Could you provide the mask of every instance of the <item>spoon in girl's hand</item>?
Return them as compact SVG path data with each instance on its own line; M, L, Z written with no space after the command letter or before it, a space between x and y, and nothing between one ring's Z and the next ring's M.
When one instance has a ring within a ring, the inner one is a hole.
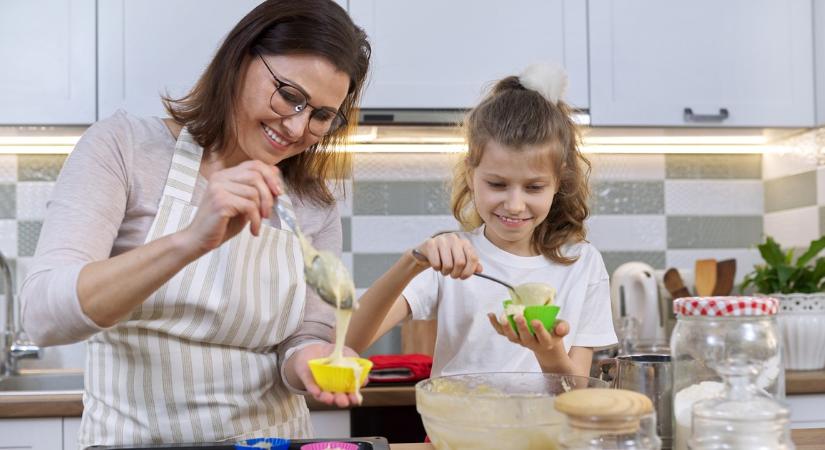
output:
M531 306L536 305L547 305L552 304L555 294L555 289L543 283L526 283L514 286L504 281L489 275L478 272L472 274L487 279L505 286L512 295L514 303ZM415 258L423 262L428 262L427 257L417 249L413 249L412 253Z

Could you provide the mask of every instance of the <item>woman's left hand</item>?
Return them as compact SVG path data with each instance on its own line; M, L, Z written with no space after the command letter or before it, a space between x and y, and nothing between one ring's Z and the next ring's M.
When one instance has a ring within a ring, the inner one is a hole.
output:
M295 374L303 384L305 388L316 400L329 405L335 404L339 407L344 408L361 403L360 399L353 393L330 392L324 391L317 385L307 363L312 359L328 357L332 352L334 348L334 344L320 343L308 345L297 351L290 359L294 367ZM344 356L348 356L358 357L357 353L348 347L344 347Z

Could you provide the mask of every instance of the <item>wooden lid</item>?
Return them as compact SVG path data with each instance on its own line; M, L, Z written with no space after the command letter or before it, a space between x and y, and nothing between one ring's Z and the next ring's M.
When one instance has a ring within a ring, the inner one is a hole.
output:
M554 402L556 410L568 416L571 426L592 429L602 429L620 432L633 432L638 429L640 417L650 414L654 411L652 401L645 395L632 391L620 389L593 388L591 389L578 389L559 395Z

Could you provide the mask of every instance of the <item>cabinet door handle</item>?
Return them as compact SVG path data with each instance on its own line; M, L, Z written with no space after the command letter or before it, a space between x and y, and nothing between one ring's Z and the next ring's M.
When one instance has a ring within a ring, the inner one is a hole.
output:
M721 122L729 118L729 112L727 108L720 108L718 114L695 114L691 108L684 108L683 113L684 120L687 122Z

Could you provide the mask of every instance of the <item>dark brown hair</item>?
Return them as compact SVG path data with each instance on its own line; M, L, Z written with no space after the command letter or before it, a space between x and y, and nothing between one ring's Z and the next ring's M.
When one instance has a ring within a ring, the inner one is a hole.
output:
M345 10L331 0L267 0L248 13L229 33L206 69L190 92L181 98L162 97L166 110L177 123L186 126L193 137L207 152L220 152L234 144L237 137L233 118L244 70L256 48L271 55L296 54L308 54L324 57L350 78L349 91L340 109L350 125L322 138L319 143L278 164L291 191L316 203L327 205L334 203L334 198L327 185L329 179L343 180L349 169L349 154L334 150L343 143L356 122L358 102L367 73L371 50L365 33L353 23Z
M536 251L555 262L567 265L572 264L578 258L562 255L561 248L564 244L583 241L586 237L584 221L589 214L588 200L589 196L588 179L590 171L590 163L579 151L580 138L578 128L571 118L571 110L562 100L552 104L538 92L524 88L517 77L511 76L498 81L485 99L468 113L464 125L469 152L457 165L453 181L451 204L453 214L466 230L473 229L481 225L482 221L472 202L472 193L469 181L473 169L480 164L484 149L488 142L493 141L518 152L528 146L547 145L550 154L542 156L549 161L558 188L548 215L542 223L533 230L532 243Z

